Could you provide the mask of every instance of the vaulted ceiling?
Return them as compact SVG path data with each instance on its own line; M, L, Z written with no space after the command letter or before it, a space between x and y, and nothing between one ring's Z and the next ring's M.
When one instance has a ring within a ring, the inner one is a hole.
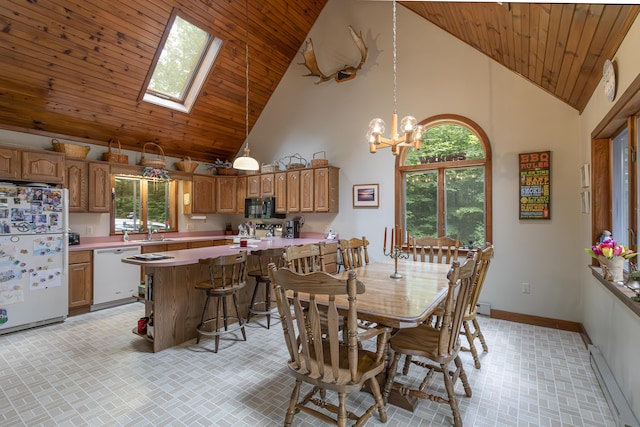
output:
M112 138L120 140L123 148L141 151L145 141L160 143L167 155L203 161L233 158L245 140L245 2L241 0L52 0L46 1L2 0L0 7L0 127L104 145ZM639 11L636 5L424 2L407 1L399 3L542 88L581 112L598 85L604 60L612 58ZM140 101L141 89L172 10L177 7L205 23L210 31L224 40L214 68L190 114L178 113ZM251 125L256 121L286 70L299 53L310 29L328 0L261 0L249 2Z

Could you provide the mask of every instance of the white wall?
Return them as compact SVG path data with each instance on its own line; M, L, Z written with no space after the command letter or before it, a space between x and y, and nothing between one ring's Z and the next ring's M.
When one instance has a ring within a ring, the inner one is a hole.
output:
M583 311L581 315L582 322L594 345L598 346L610 367L624 394L636 416L640 418L640 371L637 367L637 359L640 352L640 341L638 337L640 329L640 319L597 281L593 277L590 270L581 266L580 271L582 287L579 294L584 298ZM593 95L580 118L580 135L579 146L581 162L590 163L591 133L640 72L640 57L637 53L637 47L640 40L640 21L637 19L613 59L616 66L617 74L617 95L613 103L606 101L601 84ZM591 215L582 215L581 227L582 233L576 240L581 240L583 248L591 245ZM589 264L589 258L583 255L581 264Z
M482 297L496 309L580 322L579 276L574 272L586 263L582 251L579 199L578 112L404 8L398 5L397 105L399 117L410 114L421 120L434 115L448 113L465 116L477 122L487 133L493 150L493 214L495 254ZM302 77L307 71L300 55L294 60L252 131L251 151L260 161L269 162L297 152L309 159L315 151L326 150L329 163L340 167L340 211L330 226L344 237L365 236L373 243L370 253L373 259L381 258L383 229L394 225L394 159L387 148L371 156L364 136L371 118L382 117L388 124L393 111L392 82L392 7L390 2L329 1L310 33L321 70L327 75L347 64L356 64L360 58L347 30L348 24L362 32L370 52L366 64L355 79L344 83L328 82L315 85L314 77ZM547 221L518 221L518 152L552 150L552 219ZM381 196L379 209L352 209L352 184L380 183ZM305 229L322 228L325 224L310 215ZM531 295L521 294L521 282L531 283Z

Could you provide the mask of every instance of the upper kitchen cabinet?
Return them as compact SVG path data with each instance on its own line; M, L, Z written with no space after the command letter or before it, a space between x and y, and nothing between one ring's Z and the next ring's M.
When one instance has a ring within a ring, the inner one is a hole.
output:
M245 198L247 198L247 182L248 180L246 176L241 176L237 178L236 191L236 213L244 214L245 210L244 211L245 205Z
M64 154L60 153L35 150L24 150L8 147L0 147L0 179L4 179L57 184L63 183L64 179L65 159Z
M233 176L218 176L216 179L216 209L217 213L236 213L237 199L237 178Z
M261 193L260 194L261 184L261 175L251 175L247 177L247 185L246 198L255 198L260 197Z
M23 180L32 182L59 183L63 183L64 179L65 165L65 158L63 153L36 151L28 151L26 150L21 152L21 176Z
M5 179L14 180L20 178L20 152L16 149L0 147L0 178Z
M274 174L275 186L274 190L275 202L275 209L276 213L287 213L287 172L280 172Z
M193 185L192 204L192 213L207 214L216 212L215 184L216 186L215 176L201 175L193 175L192 181Z
M270 173L260 175L260 186L261 190L260 195L262 197L269 197L275 195L275 181L274 183L275 178L274 174Z
M287 171L286 201L287 205L287 212L295 213L300 211L300 170Z
M88 212L109 213L111 208L111 174L109 163L89 162L88 167L88 184L89 188L88 201Z
M338 212L339 194L338 176L339 170L333 167L328 167L324 168L317 168L313 170L314 172L314 211L317 212L334 213Z
M314 212L314 169L304 169L300 171L300 212Z
M65 187L69 190L68 193L69 212L87 212L88 168L87 161L67 159L66 162L66 166Z

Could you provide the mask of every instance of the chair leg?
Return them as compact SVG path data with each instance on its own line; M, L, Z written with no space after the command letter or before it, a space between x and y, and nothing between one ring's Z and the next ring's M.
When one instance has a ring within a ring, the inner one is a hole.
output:
M265 311L267 311L266 317L267 319L267 329L270 329L270 325L271 311L270 313L271 305L271 299L270 301L271 293L271 283L270 281L265 284Z
M448 402L451 409L455 427L461 427L463 426L461 417L459 411L457 400L454 393L454 386L447 364L439 364L443 375L445 388L447 392L448 398Z
M296 413L296 407L300 390L301 384L302 382L299 380L297 380L291 394L289 405L285 418L284 427L290 427L292 423L294 417Z
M395 353L393 360L391 364L387 370L387 378L385 384L383 396L384 401L388 403L388 397L392 388L393 383L395 376L398 362L401 356L401 353Z
M387 421L387 415L384 400L381 393L380 386L376 377L374 377L369 380L370 388L375 400L379 415L380 421L384 423Z
M246 335L246 333L244 325L244 320L240 317L238 300L236 291L232 295L234 305L238 322L239 323L241 332L245 341L247 340Z
M217 297L216 305L215 320L215 330L218 331L219 327L220 309L221 303L223 306L223 316L226 316L226 305L224 305L224 297ZM215 345L214 353L217 353L219 345L220 339L220 335L215 335L214 339ZM224 322L226 325L226 317L224 317Z
M252 312L253 307L254 308L255 301L257 296L259 285L260 287L260 283L257 279L256 282L255 287L254 289L249 307L247 318L247 323L248 321L249 323Z
M459 377L463 385L464 391L465 389L465 394L468 398L472 396L472 390L469 383L468 384L468 379L460 358L457 355L454 360L454 362L457 368Z
M406 355L405 358L405 360L402 372L403 375L407 375L411 364L412 358L412 356L410 355Z
M472 321L475 329L477 333L479 339L482 345L482 347L484 352L488 352L488 347L485 341L485 339L481 331L480 326L476 318L475 317Z
M200 323L197 327L197 335L196 344L198 344L200 339L200 334L199 330L204 326L205 318L209 306L210 298L210 297L207 292L207 294L206 299L204 307L201 318L201 322Z
M475 336L472 332L468 321L463 321L463 326L465 335L469 345L469 349L472 354L474 362L475 369L480 369L481 367L477 350L474 344Z
M339 403L337 417L337 427L347 427L347 419L346 396L346 392L338 392L338 401Z

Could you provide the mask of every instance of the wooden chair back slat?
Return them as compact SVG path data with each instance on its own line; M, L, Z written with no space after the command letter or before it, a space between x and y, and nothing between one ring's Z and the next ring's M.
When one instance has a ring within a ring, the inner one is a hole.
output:
M339 244L344 269L349 270L363 266L369 263L368 247L369 241L363 236L362 238L340 239Z
M326 251L324 244L306 244L302 245L287 246L284 251L284 259L286 267L298 273L310 273L320 271L326 271L324 258Z
M208 265L209 269L210 283L211 287L216 288L225 288L237 285L246 282L246 269L247 253L244 251L237 254L230 255L213 258L200 259L198 263Z
M425 237L421 238L414 238L409 242L410 250L413 254L413 261L450 264L458 258L458 253L460 245L460 241L456 238L444 237L435 238L431 237Z

